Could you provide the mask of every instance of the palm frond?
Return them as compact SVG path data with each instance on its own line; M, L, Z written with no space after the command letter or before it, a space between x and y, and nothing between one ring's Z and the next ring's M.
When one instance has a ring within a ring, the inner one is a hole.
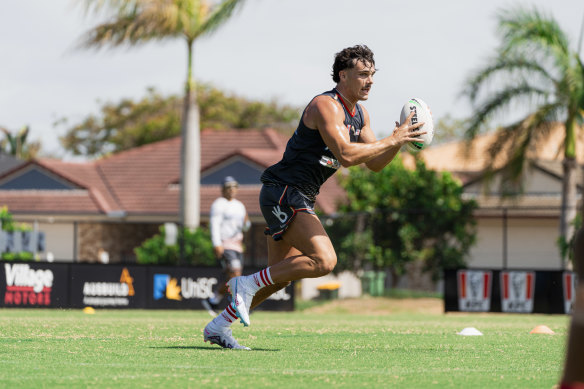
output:
M539 97L543 99L548 95L548 91L531 86L526 83L523 83L518 85L509 87L491 95L474 113L473 118L469 120L467 128L465 132L465 139L470 140L476 137L482 128L493 116L502 111L509 108L511 102L518 100Z
M201 26L201 35L207 35L211 34L216 31L218 27L219 27L228 20L233 13L239 5L240 9L245 0L226 0L221 3L211 10L211 12L206 20Z
M83 0L77 3L84 7L84 12L86 15L90 14L94 14L98 15L102 13L112 16L111 15L113 11L119 15L124 15L131 12L136 9L143 0Z
M475 101L480 90L486 86L494 77L503 77L507 76L511 79L516 80L513 76L517 73L522 73L524 77L532 79L536 76L540 76L542 80L546 80L553 84L560 82L551 75L539 62L529 60L523 57L505 56L499 56L492 62L472 76L468 80L462 94L468 96L472 103Z
M555 19L549 15L543 13L534 8L530 10L522 7L518 7L510 10L501 9L498 13L499 27L503 39L501 49L504 54L515 50L519 47L538 47L545 50L551 50L560 55L566 56L570 56L569 40Z
M210 6L208 0L87 0L88 5L95 12L104 9L115 9L115 14L110 16L109 21L101 24L88 31L81 39L78 48L89 48L116 47L124 45L132 46L136 44L153 40L162 40L183 35L190 43L198 37L214 31L229 18L239 4L242 4L244 0L225 0L214 7Z
M503 157L506 163L498 170L501 176L500 187L501 192L506 195L515 194L522 191L523 177L526 171L526 166L531 157L536 157L536 155L530 155L532 150L536 150L538 143L546 141L549 137L557 111L563 107L558 104L547 104L513 124L499 129L494 140L489 146L487 152L492 161ZM489 186L496 170L491 166L486 169L487 186Z

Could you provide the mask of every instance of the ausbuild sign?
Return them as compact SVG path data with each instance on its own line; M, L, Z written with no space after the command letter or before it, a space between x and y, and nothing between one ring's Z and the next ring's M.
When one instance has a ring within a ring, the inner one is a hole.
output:
M101 266L83 265L72 266L71 273L71 305L74 307L83 307L87 306L105 308L146 308L146 267L109 265Z

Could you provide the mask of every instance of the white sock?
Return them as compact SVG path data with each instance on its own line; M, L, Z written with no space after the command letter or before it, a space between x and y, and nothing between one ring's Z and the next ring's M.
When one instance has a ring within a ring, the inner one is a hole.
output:
M248 276L246 278L251 286L251 289L255 292L264 287L269 285L273 285L274 283L271 278L269 267L258 272Z
M231 326L233 322L237 321L237 316L231 304L228 304L224 311L213 319L213 322L217 325L221 327L227 327Z

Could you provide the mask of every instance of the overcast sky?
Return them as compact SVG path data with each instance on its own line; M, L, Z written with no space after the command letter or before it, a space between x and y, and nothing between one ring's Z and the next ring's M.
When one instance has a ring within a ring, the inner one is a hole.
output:
M199 81L209 82L226 91L250 98L268 101L274 98L280 102L303 107L313 96L334 86L330 75L334 54L342 48L356 44L367 44L374 52L378 71L369 100L363 103L370 113L373 129L379 137L389 134L404 102L411 97L421 97L431 106L435 121L447 114L457 117L466 117L469 105L460 95L465 79L492 55L497 43L495 14L500 8L520 5L535 6L553 16L570 36L576 48L584 13L584 0L533 0L527 1L483 0L428 0L406 1L382 0L247 0L242 9L216 33L200 41L195 48L195 76ZM181 93L186 73L186 50L183 41L168 41L148 44L139 48L95 51L72 50L81 35L97 23L95 17L85 16L75 0L2 0L0 4L0 125L15 131L26 124L31 126L32 139L40 139L47 152L67 158L57 139L65 129L53 127L53 121L65 117L74 123L99 110L99 102L116 102L125 97L142 98L151 86L166 94Z

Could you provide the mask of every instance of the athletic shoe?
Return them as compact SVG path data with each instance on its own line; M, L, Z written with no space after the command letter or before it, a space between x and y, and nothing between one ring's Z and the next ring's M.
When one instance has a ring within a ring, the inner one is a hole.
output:
M232 305L244 326L249 326L250 324L249 312L254 293L250 291L251 288L247 287L244 277L240 276L229 279L227 285L232 297Z
M209 342L220 346L224 348L236 349L251 350L251 349L245 346L240 345L237 341L232 335L231 328L227 327L222 327L216 326L212 320L204 329L204 342Z
M218 304L214 304L207 298L201 302L203 306L212 317L216 317L217 316L217 312L216 311L218 307Z

